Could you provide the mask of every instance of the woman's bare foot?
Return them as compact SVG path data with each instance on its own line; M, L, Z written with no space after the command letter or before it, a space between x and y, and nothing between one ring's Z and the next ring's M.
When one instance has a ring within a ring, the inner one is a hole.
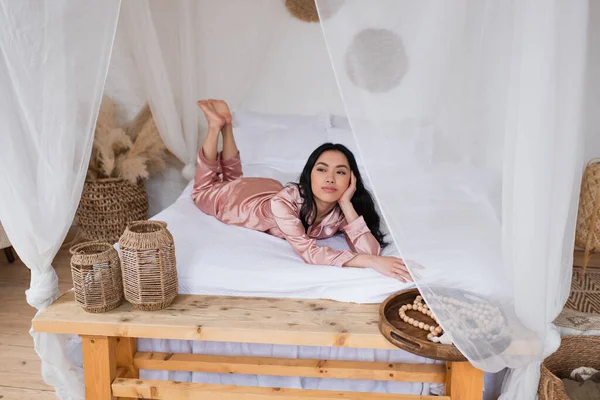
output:
M216 111L221 117L225 118L226 124L231 124L232 120L232 118L230 110L226 102L222 100L217 100L211 99L210 102Z
M210 128L215 128L219 131L227 122L227 117L223 116L217 111L213 102L209 100L202 100L197 102L197 104L202 111L204 112L205 116Z

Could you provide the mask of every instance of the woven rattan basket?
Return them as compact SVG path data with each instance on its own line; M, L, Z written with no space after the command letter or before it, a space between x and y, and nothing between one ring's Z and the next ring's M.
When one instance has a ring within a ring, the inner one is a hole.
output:
M70 248L71 258L71 269L76 302L87 312L98 313L109 311L117 307L121 304L123 297L122 277L118 252L110 243L99 241L81 243Z
M581 185L578 213L576 225L575 245L580 248L584 249L584 257L582 265L584 274L589 261L590 253L600 251L600 245L600 159L594 159L589 162L584 172Z
M111 243L117 242L124 231L129 222L148 219L148 199L144 183L141 181L134 185L125 180L118 178L109 178L92 181L85 181L83 191L75 219L84 237L90 240L105 240Z
M573 336L562 338L562 343L557 351L545 359L541 367L541 376L538 391L539 400L570 400L566 393L561 379L568 378L573 370L580 367L590 367L600 370L600 337L588 336Z
M125 298L137 309L150 311L164 308L171 304L178 293L178 282L176 266L175 249L173 238L171 234L167 229L167 223L160 221L136 221L128 225L119 242L120 247Z

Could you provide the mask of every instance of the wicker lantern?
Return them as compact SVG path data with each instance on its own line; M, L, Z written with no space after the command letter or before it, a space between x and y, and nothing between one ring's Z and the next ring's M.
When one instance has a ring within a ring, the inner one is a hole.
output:
M118 252L111 244L102 241L84 242L74 246L70 249L71 255L71 269L76 302L87 312L98 313L109 311L116 308L121 304L123 297L122 277Z
M176 266L175 249L173 238L171 234L167 229L167 223L160 221L137 221L129 224L118 242L120 246L125 298L137 309L150 311L162 309L170 305L178 293L178 282Z

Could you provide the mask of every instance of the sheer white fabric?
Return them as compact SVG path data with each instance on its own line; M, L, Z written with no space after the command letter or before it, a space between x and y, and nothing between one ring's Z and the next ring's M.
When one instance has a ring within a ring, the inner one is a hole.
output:
M186 179L192 179L198 145L198 114L196 108L198 80L196 48L194 41L197 36L192 18L196 15L195 8L198 3L193 0L184 0L168 4L163 3L158 15L163 14L161 20L170 23L172 34L163 38L162 46L157 28L154 22L151 4L161 7L161 3L144 0L132 0L123 3L123 27L128 29L131 50L144 87L153 116L167 148L181 161L186 165L183 172ZM180 57L169 57L176 54Z
M29 305L42 310L58 297L58 279L51 264L71 225L80 197L87 169L94 127L110 57L120 4L119 0L97 2L92 0L78 1L60 0L49 2L38 0L0 1L0 188L0 218L14 248L31 272L31 287L26 293ZM42 361L42 374L45 381L55 387L62 399L83 399L82 371L73 361L67 343L67 336L32 333L36 350Z
M196 102L200 98L214 97L225 98L232 107L239 105L245 94L251 87L277 25L269 22L282 5L268 0L257 0L250 2L239 0L229 0L221 2L204 2L193 0L181 0L174 2L150 0L132 0L123 3L122 29L128 31L129 45L156 123L167 148L185 165L182 174L188 180L193 178L199 142L199 131L204 132L204 118L200 118ZM231 13L245 16L241 26L231 24ZM239 29L240 35L219 35L221 29Z
M319 13L333 16L321 21L339 87L360 151L389 228L420 289L454 342L476 367L492 372L508 367L515 369L507 382L503 399L534 399L539 375L539 362L559 345L559 336L551 323L563 307L569 292L575 216L582 161L581 111L586 41L587 3L533 0L513 2L463 0L453 2L381 0L376 7L357 0L347 0L342 3L318 0ZM474 316L486 315L475 305L490 302L502 315L496 337L470 329ZM484 281L496 282L493 290L485 289ZM466 315L453 305L462 300Z

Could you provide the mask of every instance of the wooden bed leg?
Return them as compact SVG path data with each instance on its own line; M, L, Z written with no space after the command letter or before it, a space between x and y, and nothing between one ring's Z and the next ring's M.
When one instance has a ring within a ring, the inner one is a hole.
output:
M137 351L137 339L135 338L118 337L116 346L116 361L118 378L130 378L135 379L139 378L139 369L134 364L134 357ZM119 397L117 400L126 400L126 398Z
M116 353L117 338L113 337L99 336L81 336L82 341L85 393L86 400L116 400L112 395L112 389L111 385L117 374Z
M118 337L116 346L116 363L117 369L121 368L124 370L120 377L125 378L139 378L139 369L134 366L134 357L137 351L137 338Z
M468 362L446 362L446 369L445 395L450 396L452 400L481 400L483 396L484 372L474 367Z

